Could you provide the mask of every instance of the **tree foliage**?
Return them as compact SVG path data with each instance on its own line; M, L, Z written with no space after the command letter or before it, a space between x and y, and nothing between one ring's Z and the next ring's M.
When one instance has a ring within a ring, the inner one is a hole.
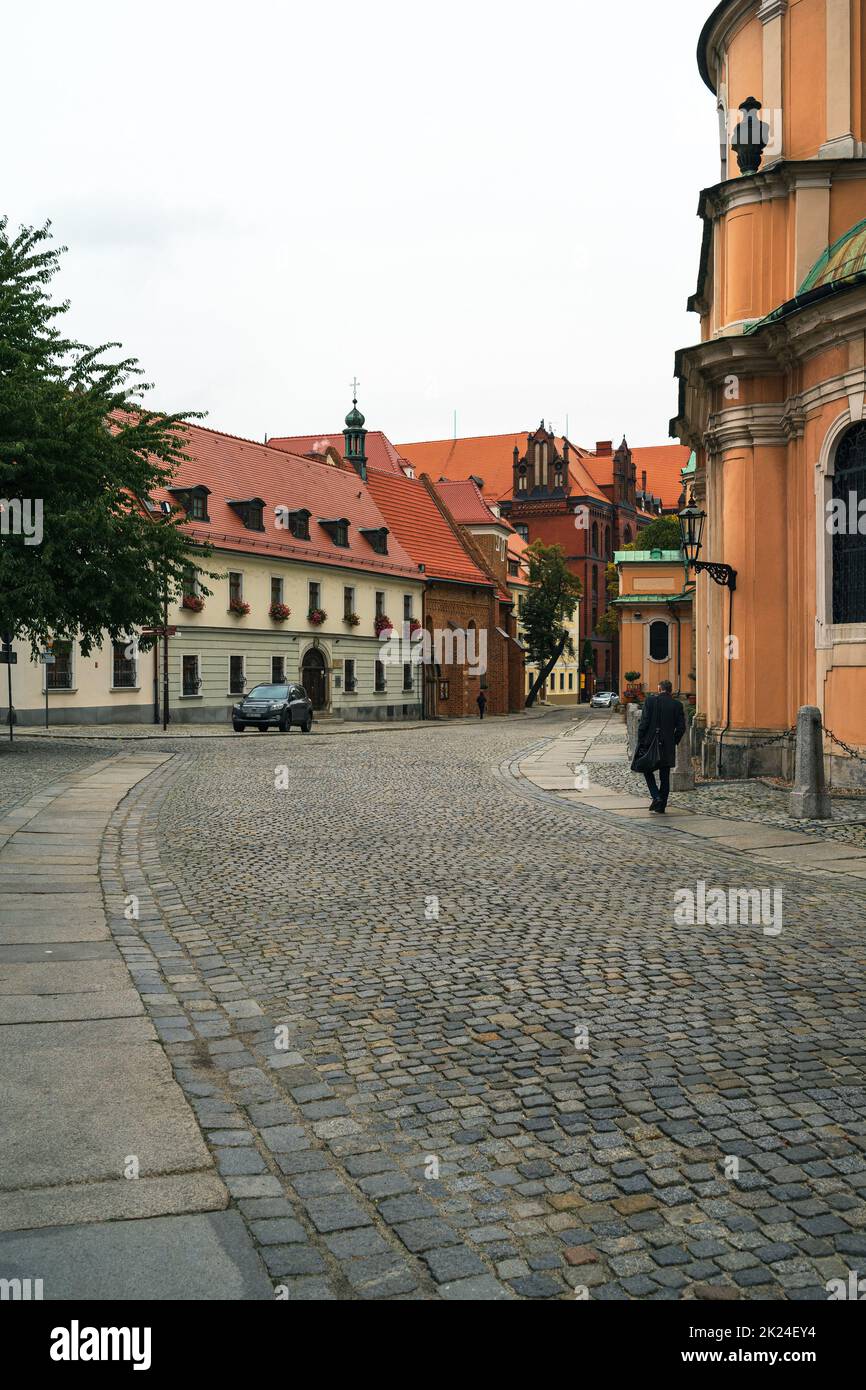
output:
M107 631L112 639L161 622L164 597L180 595L184 568L195 554L198 563L208 552L192 547L182 531L183 513L149 514L143 500L169 483L184 454L183 416L150 412L142 404L141 370L133 358L112 359L116 342L91 349L65 336L61 325L69 304L53 300L50 293L63 248L53 246L48 225L8 234L6 218L0 219L0 496L5 502L5 523L0 531L0 631L26 639L34 650L50 636L77 639L85 656ZM10 518L21 500L42 508L41 542L10 531Z
M554 666L563 654L573 655L574 647L568 627L583 591L581 581L568 570L563 549L557 545L546 546L538 540L524 554L528 564L530 588L525 601L522 619L527 650L527 660L540 668L527 697L526 704L531 707Z

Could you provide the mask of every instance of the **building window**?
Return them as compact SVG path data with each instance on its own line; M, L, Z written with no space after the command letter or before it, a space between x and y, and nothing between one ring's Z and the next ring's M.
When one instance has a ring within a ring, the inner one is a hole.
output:
M243 574L240 572L234 572L230 571L228 576L229 584L229 603L236 602L243 602Z
M182 655L182 693L185 698L199 695L201 684L198 655Z
M314 581L310 581L308 587L308 593L309 597L308 606L309 611L318 610L321 605L321 586L319 582Z
M198 594L198 572L195 567L191 565L184 566L182 584L183 594L193 596Z
M526 597L524 593L520 593L518 596L518 615L522 617L525 607Z
M574 687L574 673L570 671L568 674L568 687L569 691L572 691Z
M527 490L527 480L525 467L521 467L518 474L518 492L524 492Z
M70 690L74 688L73 681L73 654L71 641L55 641L51 650L55 658L54 663L45 666L45 682L47 690Z
M344 520L338 520L333 527L333 536L334 544L341 547L348 547L349 543L348 532L348 522Z
M630 527L626 526L623 533L623 543L626 545L630 544L632 539L632 535Z
M413 684L412 667L411 663L403 663L403 691L411 691L413 688Z
M562 490L563 486L563 473L561 465L557 464L554 473L554 488L557 490Z
M343 592L344 606L344 620L349 621L354 615L355 593L355 589L349 586L345 586Z
M189 519L194 520L208 521L206 494L196 491L189 493L186 510Z
M245 688L245 657L241 655L230 655L229 686L229 694L235 695L242 694Z
M284 584L283 578L278 577L272 577L270 583L271 604L283 604Z
M116 689L133 689L137 687L137 664L134 644L126 640L113 641L113 654L112 687Z
M375 616L378 618L385 616L385 595L384 591L376 591L375 596Z
M669 628L667 623L663 621L655 621L649 625L649 658L656 661L667 661L669 654Z
M384 692L386 688L385 675L385 667L382 661L376 659L375 666L375 692Z
M592 593L594 598L597 597L598 591L598 567L594 566L592 568Z
M609 559L612 557L611 542L611 530L609 525L605 527L605 557Z
M286 683L285 661L285 656L271 656L271 684L282 684Z
M529 529L527 524L521 523L516 523L514 528L517 533L525 542L529 542Z
M355 659L346 659L345 664L345 690L349 693L355 692L356 688Z
M289 512L288 521L289 531L292 536L297 539L309 540L309 514L305 509Z
M594 521L591 530L591 548L593 556L598 554L599 534L598 524Z
M598 608L594 605L592 609L592 613L591 618L592 622L591 629L592 633L595 633L597 627L598 615Z
M859 529L864 523L859 510L866 498L866 425L861 424L846 432L837 448L832 486L832 620L834 624L866 623L866 535Z
M413 615L412 611L413 603L413 599L411 594L404 594L403 599L403 619L407 622L411 621Z
M374 551L379 554L387 554L387 542L388 532L387 528L360 528L361 534L365 536ZM410 473L406 476L412 476Z

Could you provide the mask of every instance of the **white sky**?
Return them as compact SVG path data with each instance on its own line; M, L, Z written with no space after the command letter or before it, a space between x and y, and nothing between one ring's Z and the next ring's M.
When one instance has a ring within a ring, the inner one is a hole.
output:
M532 429L543 416L585 445L626 434L632 444L664 443L676 407L673 350L697 340L699 321L684 308L696 282L699 250L698 191L719 178L715 101L696 74L695 42L715 0L533 0L473 0L255 3L29 0L4 13L3 99L16 127L0 153L2 204L12 226L52 219L57 240L68 246L59 290L73 302L68 328L85 342L119 340L155 384L150 403L169 409L204 409L211 426L239 434L326 433L341 428L355 373L367 422L398 442L451 436L455 408L460 436Z

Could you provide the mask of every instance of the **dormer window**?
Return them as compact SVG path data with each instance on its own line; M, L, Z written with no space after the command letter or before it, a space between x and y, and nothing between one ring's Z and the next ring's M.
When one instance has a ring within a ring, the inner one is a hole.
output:
M263 521L264 502L260 497L242 500L229 500L228 505L237 513L246 529L261 531L265 530Z
M207 499L211 491L203 485L197 485L193 487L174 487L169 490L178 502L185 509L188 520L209 522Z
M557 464L554 474L554 488L561 490L563 486L563 474L562 467Z
M388 528L384 527L376 528L360 528L361 533L370 544L375 553L385 555L388 553L387 546Z
M308 509L289 509L284 506L280 506L275 509L276 524L278 528L287 529L292 537L303 540L309 540L309 521L310 513Z
M349 522L347 518L339 518L333 519L319 518L319 522L328 533L334 545L341 547L349 547Z

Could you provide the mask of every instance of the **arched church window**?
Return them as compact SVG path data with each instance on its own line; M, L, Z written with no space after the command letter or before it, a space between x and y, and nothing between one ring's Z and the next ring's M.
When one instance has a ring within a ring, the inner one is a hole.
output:
M832 493L831 523L832 547L832 586L833 624L866 623L866 506L861 513L861 506L866 500L866 424L858 424L846 432L837 448Z
M669 628L667 623L663 621L654 621L649 628L649 655L652 660L661 661L667 660L669 655Z
M598 553L599 533L598 524L593 522L591 530L591 543L592 553L597 556Z

